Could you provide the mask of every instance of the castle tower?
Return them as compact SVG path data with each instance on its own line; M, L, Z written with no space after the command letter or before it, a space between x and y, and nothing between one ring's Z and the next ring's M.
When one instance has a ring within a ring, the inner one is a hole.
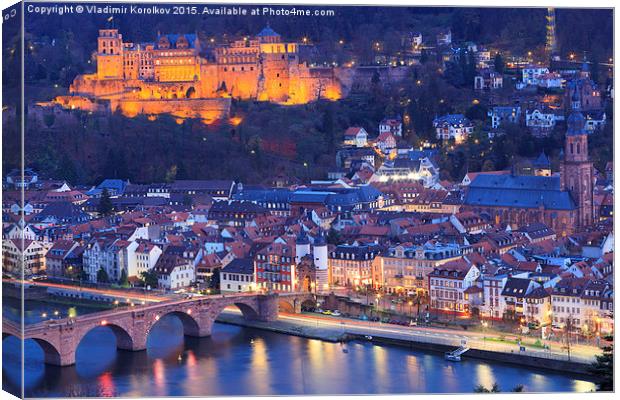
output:
M328 246L322 231L317 237L314 242L313 257L314 255L314 262L316 269L317 291L321 291L329 289L328 264Z
M302 227L300 234L296 237L296 253L295 251L296 263L299 264L302 258L307 255L311 252L310 246L310 242Z
M588 156L588 137L585 127L585 118L576 108L567 119L567 127L566 140L564 152L564 159L561 166L561 189L569 191L577 207L577 213L576 224L578 228L582 228L592 225L594 213L593 204L593 165Z
M118 29L101 29L99 31L97 57L97 79L123 79L124 75L123 64L123 47L122 34L119 34Z

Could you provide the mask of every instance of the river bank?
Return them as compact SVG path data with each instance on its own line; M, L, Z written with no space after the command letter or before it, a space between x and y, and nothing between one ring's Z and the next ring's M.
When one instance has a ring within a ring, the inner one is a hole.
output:
M562 372L591 379L593 375L588 371L589 361L572 358L570 361L561 355L532 350L516 352L508 346L501 346L496 343L467 339L456 335L452 338L448 337L435 337L428 335L408 334L401 332L395 332L388 329L375 329L368 327L337 326L325 324L317 320L315 325L282 319L273 322L251 321L246 320L238 313L231 311L224 311L216 320L221 323L266 330L273 332L332 342L365 341L431 351L441 353L453 350L464 343L470 348L462 357L479 359Z

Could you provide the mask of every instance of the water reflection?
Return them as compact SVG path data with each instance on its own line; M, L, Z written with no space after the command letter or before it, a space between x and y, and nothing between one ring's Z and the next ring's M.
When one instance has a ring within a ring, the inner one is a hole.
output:
M348 352L343 352L341 345L215 323L212 336L207 338L183 338L182 324L175 316L162 318L152 329L147 341L147 352L115 351L115 335L106 327L97 328L85 336L78 349L76 366L62 368L43 365L43 352L34 341L26 341L27 351L26 395L30 397L108 396L188 396L249 395L392 393L438 393L455 392L470 393L477 384L489 386L497 380L506 392L518 384L523 384L528 391L591 391L594 387L592 383L545 371L521 369L505 364L496 364L467 359L459 363L449 363L439 354L397 347L377 346L363 342L347 344ZM19 340L8 337L3 343L3 374L5 385L19 386Z
M492 369L489 365L485 364L478 364L476 368L477 380L478 384L482 385L488 388L492 387L492 385L498 381L494 375ZM532 374L533 378L535 379L540 374Z

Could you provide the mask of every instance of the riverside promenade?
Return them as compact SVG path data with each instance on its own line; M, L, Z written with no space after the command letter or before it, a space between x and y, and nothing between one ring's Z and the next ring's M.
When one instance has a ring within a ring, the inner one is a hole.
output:
M551 343L548 350L534 345L534 342L524 340L521 345L505 341L494 333L484 334L480 332L457 331L449 329L421 326L405 326L324 316L319 314L290 314L280 313L279 320L268 322L244 320L237 310L227 309L218 316L217 322L226 323L333 342L353 340L368 340L374 343L391 344L442 352L452 350L464 345L471 349L462 356L512 363L541 368L585 374L589 365L595 360L595 355L601 353L601 349L586 345L572 345L569 356L567 349L556 343Z

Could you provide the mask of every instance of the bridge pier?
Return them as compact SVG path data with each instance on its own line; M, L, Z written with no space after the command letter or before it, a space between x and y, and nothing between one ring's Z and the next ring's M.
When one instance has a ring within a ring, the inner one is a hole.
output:
M44 351L44 360L45 364L48 364L62 367L66 366L70 366L75 364L75 351L68 351L61 354L56 352L48 351Z
M296 314L300 314L302 312L301 305L301 300L295 299L294 302L294 310Z
M53 344L45 340L36 338L34 339L40 346L44 353L44 363L57 366L69 366L75 364L76 346L70 339L61 339L59 344Z
M198 329L194 329L187 331L183 332L185 336L196 337L204 337L211 336L212 330L213 321L201 321Z
M141 351L146 350L146 342L147 334L141 335L136 335L132 338L128 337L120 337L117 334L117 349L128 351Z
M265 295L261 295L257 297L258 311L256 319L260 321L269 322L276 321L278 318L278 313L279 305L278 294L269 294Z

